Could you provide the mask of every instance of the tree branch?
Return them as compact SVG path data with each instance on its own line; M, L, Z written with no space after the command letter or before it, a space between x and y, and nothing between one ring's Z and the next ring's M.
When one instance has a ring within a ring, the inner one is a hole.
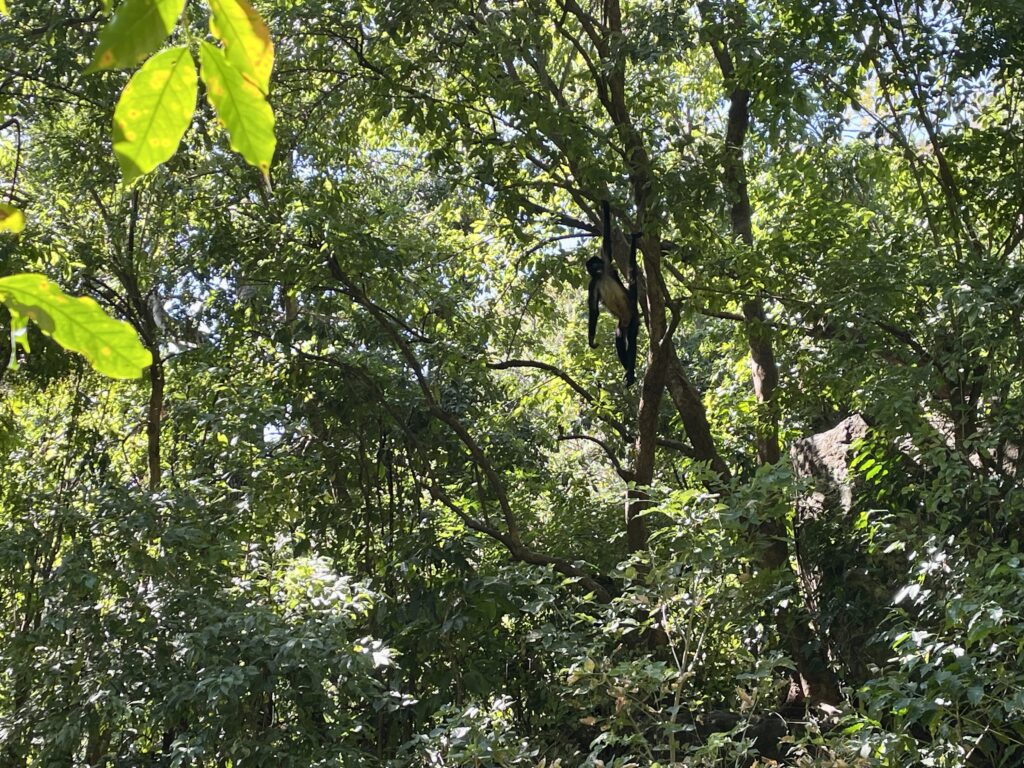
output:
M581 584L595 595L600 602L610 603L613 595L592 575L587 573L568 561L563 559L530 549L516 539L465 513L450 497L438 483L430 481L428 488L432 496L458 516L468 527L491 537L504 544L515 559L528 564L554 567L555 571L569 577L578 579Z
M634 474L630 471L623 468L611 447L608 443L594 436L578 433L573 433L569 434L560 434L557 439L560 441L567 441L574 440L591 442L597 445L603 450L619 477L625 482L632 482L635 478Z
M504 532L490 524L468 514L457 504L436 480L428 477L428 489L433 497L457 515L468 527L493 539L503 545L514 559L530 565L552 566L557 573L576 579L602 602L609 603L614 595L598 580L596 575L588 573L567 560L540 552L524 545L514 531ZM347 375L355 375L366 384L391 419L417 449L422 450L419 439L408 427L401 415L391 404L391 399L387 397L370 374L362 368L331 357L305 352L292 345L293 351L305 359L318 361L339 369ZM441 417L432 407L432 412ZM487 468L481 467L486 474Z
M454 432L483 472L499 503L508 533L516 543L520 541L518 525L504 485L482 447L457 417L442 407L434 396L421 364L407 341L396 330L385 311L368 299L365 295L348 277L340 267L336 258L331 258L335 265L335 275L346 288L349 296L358 304L366 309L393 341L413 374L431 412Z

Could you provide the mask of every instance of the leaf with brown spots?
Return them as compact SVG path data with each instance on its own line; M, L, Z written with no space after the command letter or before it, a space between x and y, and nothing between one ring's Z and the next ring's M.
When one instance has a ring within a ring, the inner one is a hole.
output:
M25 273L0 278L0 303L7 305L15 332L24 328L28 320L35 322L39 328L66 349L82 354L96 371L113 378L139 378L152 361L152 355L140 342L135 331L128 323L112 318L91 298L68 296L43 275ZM24 341L18 341L26 349Z
M130 80L121 95L114 113L113 132L113 148L127 183L147 173L173 156L191 121L195 107L198 85L194 61L184 45L164 51L152 57Z

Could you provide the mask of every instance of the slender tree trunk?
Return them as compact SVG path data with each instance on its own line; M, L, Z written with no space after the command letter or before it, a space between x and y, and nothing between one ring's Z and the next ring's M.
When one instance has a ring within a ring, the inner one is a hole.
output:
M158 347L154 344L150 349L153 356L153 362L149 369L149 375L151 390L148 406L146 430L147 434L147 452L149 475L149 491L156 491L160 488L162 479L161 458L161 446L160 442L165 382L163 364Z
M779 415L775 394L779 380L770 331L763 302L757 297L744 301L742 305L749 353L753 387L758 406L756 413L755 435L759 464L774 464L780 459L778 431ZM723 159L724 184L731 201L730 218L732 234L748 247L753 247L752 211L749 199L743 154L743 148L749 123L750 91L736 86L731 93Z
M728 117L723 155L723 183L730 200L730 223L733 236L747 247L753 247L752 209L749 197L743 150L750 120L749 109L751 92L737 83L734 63L727 39L720 37L711 39L712 50L719 64L725 87L730 89ZM774 464L780 460L779 429L779 412L776 396L779 379L771 332L763 303L759 297L752 297L742 303L749 352L753 389L758 404L754 429L759 465ZM810 626L810 616L802 605L783 609L775 608L777 629L798 670L789 695L791 703L803 699L836 703L840 700L838 682L827 664L822 648ZM796 575L789 566L789 550L785 527L780 521L770 520L758 526L759 552L762 569L776 571L799 587ZM715 19L715 11L708 3L701 3L700 8L706 22Z
M644 295L648 336L648 365L643 379L638 410L633 474L636 481L627 494L625 517L628 550L635 553L647 547L647 533L642 514L652 506L648 490L654 479L660 407L665 390L671 345L668 331L667 312L668 292L661 273L661 250L658 223L651 209L650 192L654 186L650 159L641 137L632 122L625 96L625 62L611 41L622 34L620 0L607 0L604 7L609 38L604 41L602 55L609 57L612 66L604 84L603 99L624 146L627 169L634 200L637 221L643 234L638 243L642 258L646 284Z
M731 474L728 466L717 450L700 394L686 375L684 368L674 348L670 349L671 367L668 378L668 388L694 452L694 459L701 462L706 462L715 475L711 490L719 490L730 478Z
M625 520L628 551L632 553L646 548L648 535L643 514L652 505L648 489L653 481L656 466L655 453L660 407L666 383L667 359L665 351L656 349L652 339L648 356L648 366L642 382L637 424L637 437L635 445L635 458L633 470L635 481L627 493Z

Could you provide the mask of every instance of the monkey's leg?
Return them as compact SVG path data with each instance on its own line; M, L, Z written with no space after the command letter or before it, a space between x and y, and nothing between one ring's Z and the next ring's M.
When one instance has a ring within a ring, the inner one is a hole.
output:
M631 331L636 321L624 326L621 322L616 326L615 345L618 358L625 370L625 382L627 386L632 384L635 380L635 330ZM632 337L632 345L630 342Z
M637 342L639 327L639 316L634 312L626 330L627 338L627 348L629 359L629 369L635 371L637 354Z

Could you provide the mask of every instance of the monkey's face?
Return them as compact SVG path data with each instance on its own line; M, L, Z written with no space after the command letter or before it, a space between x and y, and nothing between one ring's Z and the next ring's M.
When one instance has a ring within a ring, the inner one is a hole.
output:
M590 276L595 277L601 277L604 273L604 264L602 258L596 256L589 259L586 263L586 269Z

